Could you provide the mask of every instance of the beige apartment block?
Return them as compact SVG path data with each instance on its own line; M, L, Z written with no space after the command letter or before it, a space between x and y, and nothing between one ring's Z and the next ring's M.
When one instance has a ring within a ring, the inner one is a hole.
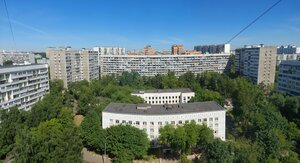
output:
M98 53L97 52L85 49L79 50L81 51L75 50L70 49L72 48L48 48L46 52L50 60L50 78L51 80L58 79L63 80L65 88L68 84L69 83L84 80L90 81L91 80L95 79L99 79Z
M235 58L236 66L235 64L236 72L241 75L248 77L252 80L253 83L258 84L270 85L274 84L275 77L276 59L277 50L276 47L267 47L263 45L258 45L260 46L245 46L244 48L236 49L236 60Z

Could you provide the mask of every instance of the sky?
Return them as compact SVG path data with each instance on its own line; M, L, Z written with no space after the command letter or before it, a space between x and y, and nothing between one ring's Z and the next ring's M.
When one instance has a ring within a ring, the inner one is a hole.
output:
M15 49L21 51L45 51L46 47L69 46L76 48L90 48L94 46L115 46L124 47L129 50L134 49L141 49L146 45L150 45L157 50L169 50L172 44L183 44L186 49L193 49L193 46L205 44L221 44L226 42L244 27L278 0L6 0L16 44L14 45L12 36L4 4L4 0L0 0L0 49L9 50ZM300 46L300 0L284 0L248 29L231 42L230 42L232 49L252 44L279 45L288 45L288 44Z

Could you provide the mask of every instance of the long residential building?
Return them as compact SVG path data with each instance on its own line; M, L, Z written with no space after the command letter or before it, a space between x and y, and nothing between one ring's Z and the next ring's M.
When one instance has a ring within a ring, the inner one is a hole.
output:
M300 47L288 45L289 46L281 46L277 48L277 53L280 54L300 54Z
M73 50L69 48L48 48L46 52L50 59L50 76L51 80L58 79L59 79L63 80L65 88L69 84L67 83L85 80L89 81L95 79L99 79L98 52L93 50L83 49L79 51L77 50Z
M184 103L178 104L152 105L148 104L133 104L111 103L103 110L102 115L102 127L107 128L115 125L128 124L138 128L146 132L150 140L157 142L159 135L159 129L164 126L168 124L175 125L182 125L189 122L194 121L198 124L202 124L206 125L213 130L214 136L220 138L221 140L225 140L225 128L226 118L225 109L220 106L220 105L213 101L209 101L207 102Z
M154 105L169 104L188 103L195 95L195 94L191 89L187 88L184 88L180 89L162 89L142 90L137 90L130 94L133 95L138 96L144 99L144 102L150 104Z
M261 45L257 46L245 46L244 48L236 49L235 52L235 67L236 73L250 78L251 79L253 83L258 84L270 85L274 83L275 76L276 60L276 55L277 51L276 47L265 47L264 45Z
M0 108L7 109L11 107L16 106L20 109L29 110L37 102L44 97L49 90L49 83L48 64L43 64L41 65L30 65L18 66L0 67Z
M294 60L296 61L282 61L279 66L278 80L277 87L277 91L282 93L286 93L290 95L300 95L300 61L298 60Z
M14 65L19 65L30 64L34 64L35 62L35 57L34 53L30 52L23 52L7 51L0 51L0 65L4 65L2 64L6 61L12 61Z
M230 55L229 53L224 53L222 54L207 54L173 55L104 55L99 58L100 73L102 77L103 76L115 74L120 74L124 71L133 72L137 72L143 76L154 76L158 74L164 75L171 71L175 72L175 76L179 76L189 71L195 74L201 73L205 71L212 71L221 73L229 71L230 63L229 61Z
M200 45L194 46L194 50L199 51L200 51L204 54L205 54L209 53L207 54L223 53L230 53L230 44L220 44L218 45Z
M116 47L100 46L95 46L97 47L93 47L93 51L97 51L99 55L124 55L126 53L125 48Z

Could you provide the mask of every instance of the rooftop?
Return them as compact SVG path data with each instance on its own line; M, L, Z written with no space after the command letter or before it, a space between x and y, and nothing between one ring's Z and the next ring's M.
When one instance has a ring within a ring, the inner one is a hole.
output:
M183 88L179 89L159 89L143 90L135 90L131 93L137 94L152 93L169 93L176 92L189 93L194 92L189 88Z
M205 102L198 102L190 103L172 104L156 105L142 104L135 104L115 103L111 103L105 108L103 112L112 113L126 114L147 115L159 115L176 114L197 113L201 112L220 111L224 111L226 110L217 103L218 102L212 101L209 101Z
M300 60L283 60L285 61L281 61L280 65L289 65L300 66Z

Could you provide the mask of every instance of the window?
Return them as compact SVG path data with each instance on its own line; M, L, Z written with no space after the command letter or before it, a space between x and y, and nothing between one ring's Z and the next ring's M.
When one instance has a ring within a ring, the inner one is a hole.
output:
M162 126L162 122L158 122L158 125L161 126Z
M124 120L122 120L122 124L125 124L127 122Z
M189 123L189 120L185 120L185 123Z
M119 120L116 120L117 125L119 122Z
M182 123L181 119L180 121L178 121L179 124L183 124Z
M198 119L198 122L201 122L201 119Z
M132 121L128 121L128 122L131 126L132 122Z
M218 121L218 117L215 117L215 121Z
M136 125L140 125L140 122L138 121L136 121Z
M171 121L171 124L174 125L175 125L175 121Z
M165 124L168 125L170 123L167 121L165 121Z
M154 132L154 129L152 128L151 127L150 132Z
M150 122L151 125L154 125L154 122Z
M213 118L209 118L209 121L213 121Z
M147 125L147 122L143 122L143 125Z

